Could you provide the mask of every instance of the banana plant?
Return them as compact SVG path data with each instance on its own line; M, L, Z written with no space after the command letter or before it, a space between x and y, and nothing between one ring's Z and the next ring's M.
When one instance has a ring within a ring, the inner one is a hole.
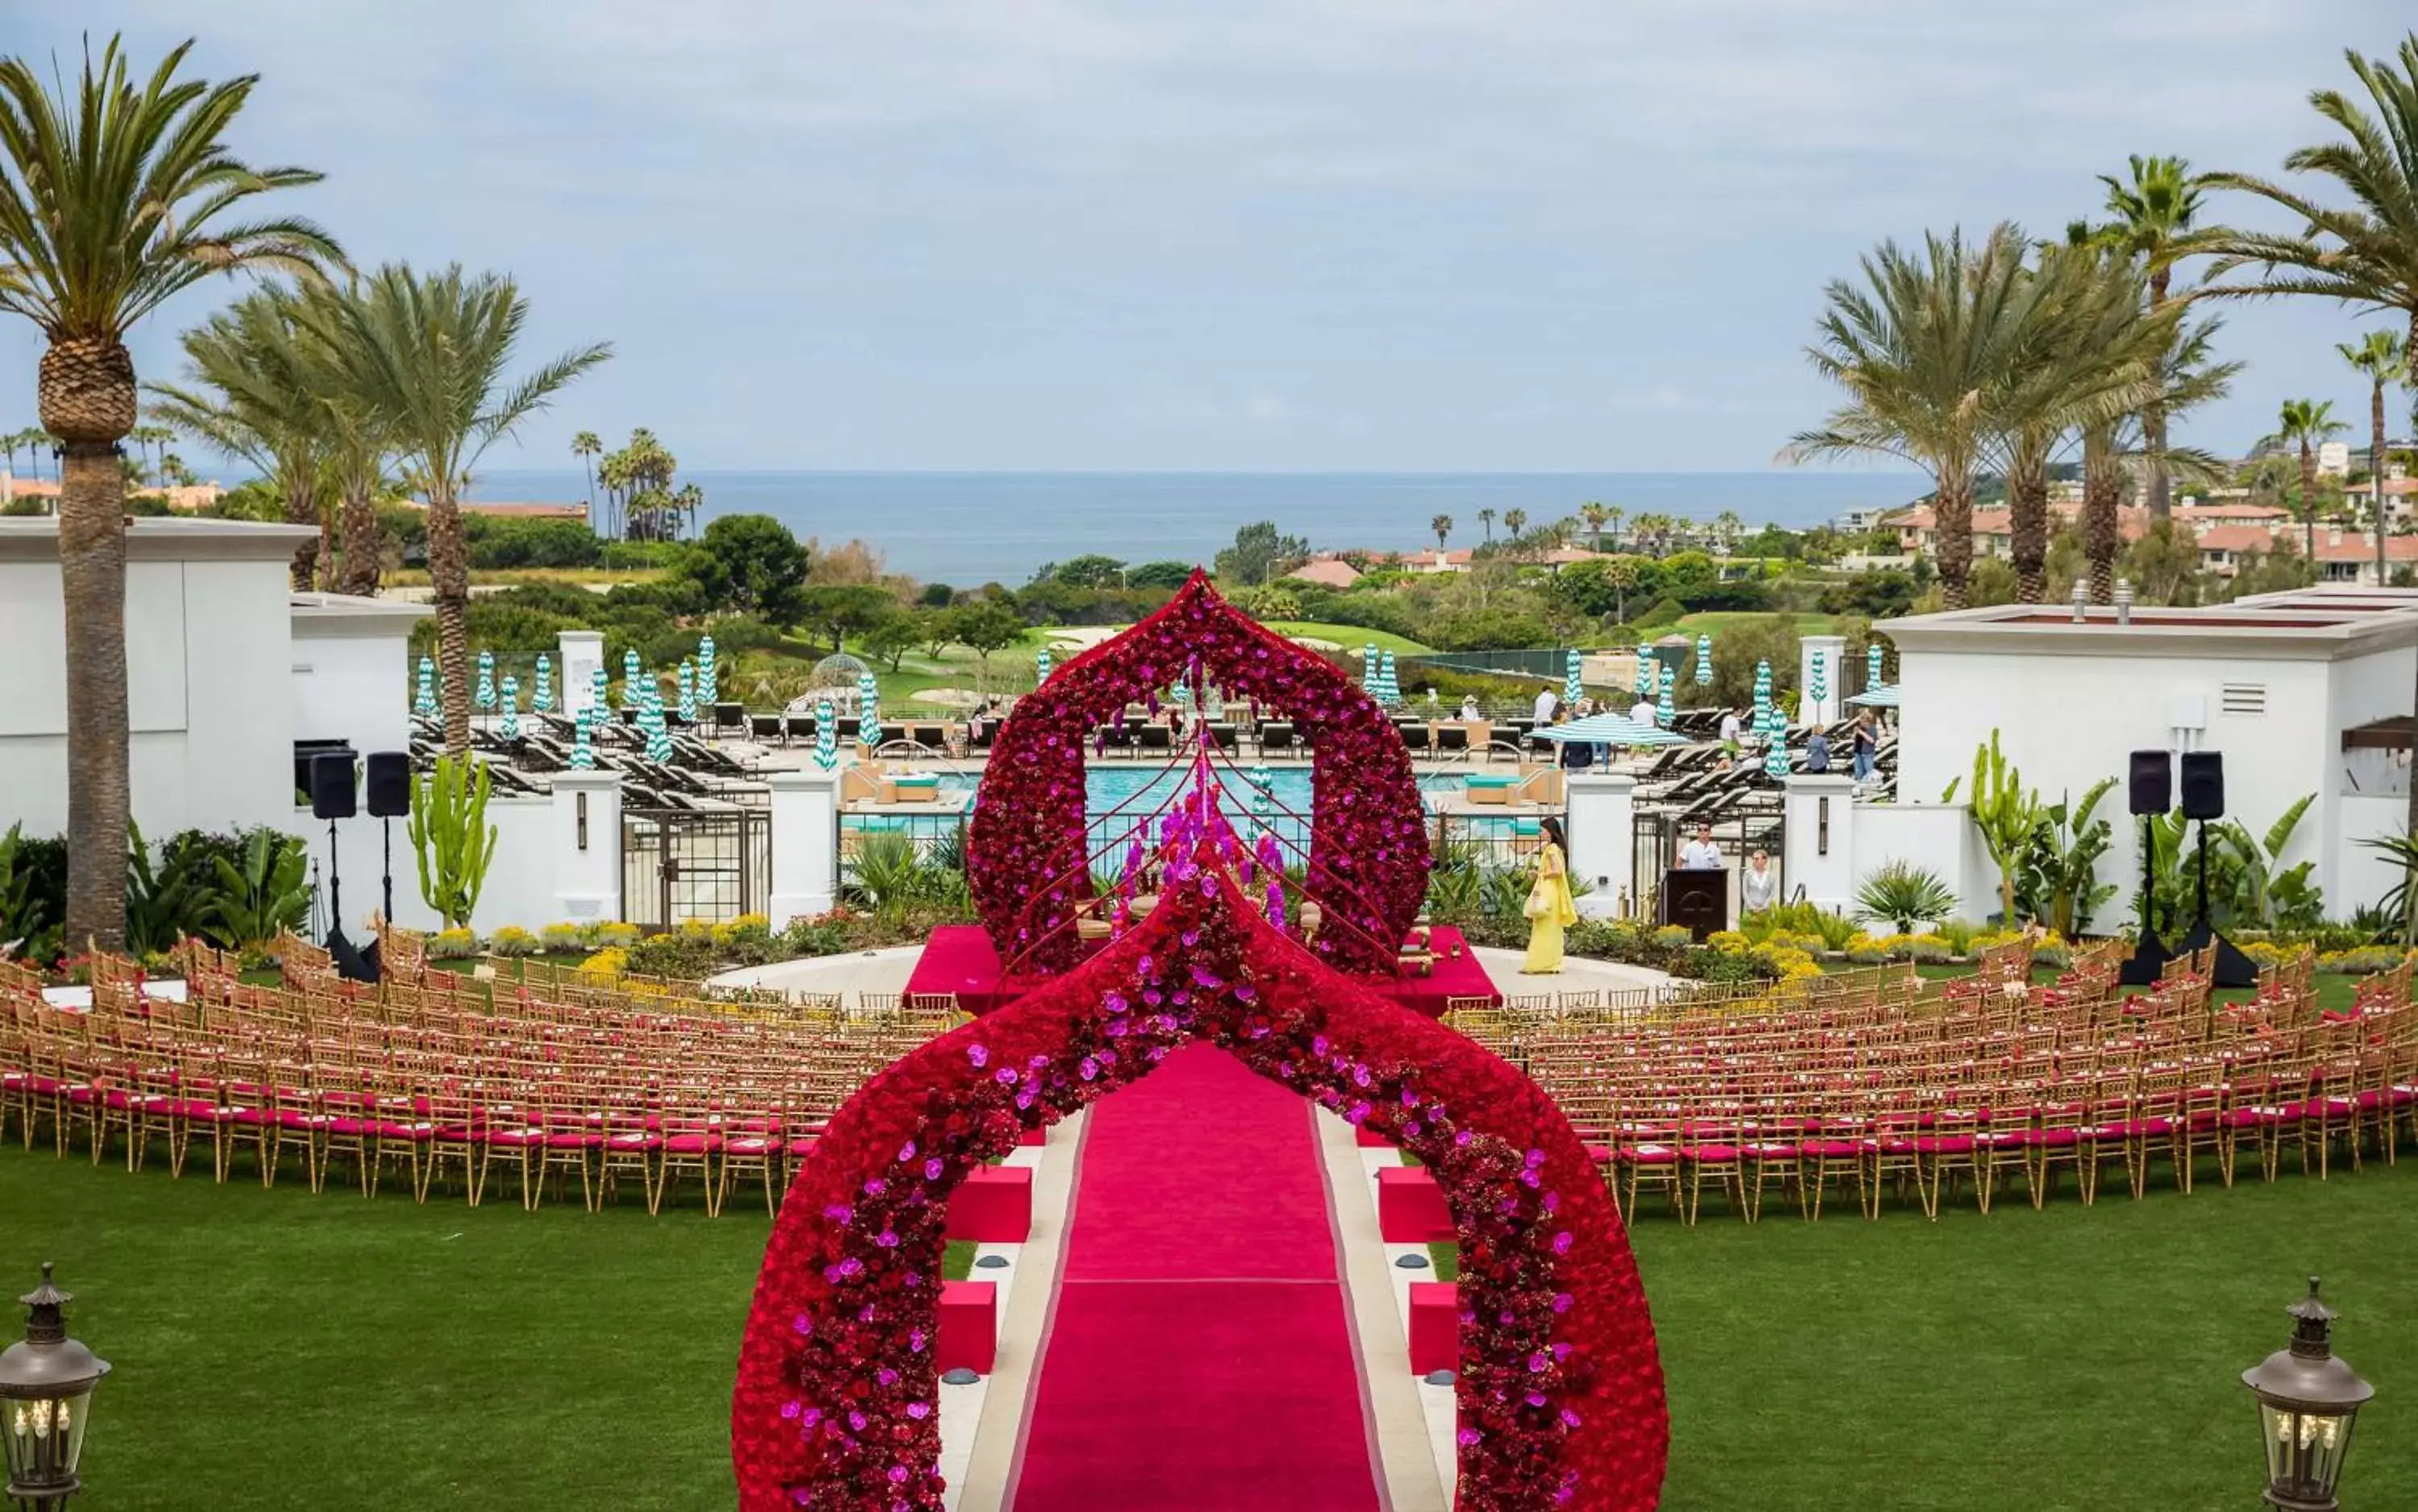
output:
M156 867L139 825L130 818L127 891L127 941L130 950L139 956L171 950L198 922L199 901L192 870L174 840L162 847Z
M43 937L48 922L43 900L35 893L35 869L23 854L22 823L13 824L0 839L0 955L8 954L8 946L28 947Z
M2113 830L2105 818L2093 818L2097 805L2117 784L2111 776L2090 787L2077 803L2067 798L2041 809L2025 866L2027 887L2041 921L2069 939L2088 930L2092 915L2118 889L2097 880L2095 866L2110 847Z
M221 892L209 902L210 931L225 948L235 949L263 941L303 923L310 906L304 846L296 838L264 829L253 832L244 845L239 867L223 856L213 857Z
M491 782L484 765L470 757L440 756L427 779L414 784L409 819L409 835L416 853L421 892L424 901L440 915L449 930L468 926L493 860L497 830L484 820Z
M2234 917L2269 928L2310 928L2322 919L2322 893L2309 882L2315 863L2305 861L2282 870L2276 869L2296 828L2317 797L2312 792L2289 806L2261 836L2255 837L2239 821L2227 819L2214 826L2217 840L2232 852L2238 868L2232 897Z
M2401 872L2398 880L2376 907L2376 911L2389 921L2385 933L2405 947L2418 942L2418 835L2397 834L2360 841L2361 846L2380 851Z
M2037 796L2023 787L2019 770L2007 761L2000 747L2000 734L1995 727L1987 743L1978 746L1967 791L1970 818L1999 874L2003 922L2012 928L2018 920L2017 895L2024 861L2041 813Z

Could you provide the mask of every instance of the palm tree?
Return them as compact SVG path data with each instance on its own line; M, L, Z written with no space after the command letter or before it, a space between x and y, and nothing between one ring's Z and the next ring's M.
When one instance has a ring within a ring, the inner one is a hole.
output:
M389 420L349 378L361 363L361 354L339 350L329 344L359 328L337 307L359 298L355 291L318 287L300 291L306 310L299 319L308 338L300 346L306 389L315 400L315 427L324 456L326 481L332 486L343 565L333 586L347 595L375 596L381 585L384 535L375 505L395 444Z
M2020 354L1984 398L1992 424L1991 442L2007 481L2012 565L2017 575L2017 602L2040 603L2044 590L2048 536L2048 468L2056 450L2073 429L2109 422L2157 399L2156 360L2171 345L2179 307L2144 307L2141 276L2129 261L2112 261L2095 241L2044 246L2012 312Z
M149 385L151 414L207 440L222 453L241 458L258 469L280 492L287 523L321 527L319 540L298 547L289 567L290 584L298 591L313 588L319 560L332 557L331 535L321 517L321 471L326 456L324 415L304 359L305 340L297 328L295 298L280 289L254 291L182 336L188 383Z
M26 443L27 433L23 431L0 434L0 451L5 451L8 462L8 469L13 478L15 471L15 459L18 449Z
M588 481L587 496L591 520L595 511L595 458L603 452L602 441L593 431L582 430L575 434L570 445L573 454L582 459L586 466Z
M2113 219L2103 234L2123 252L2141 260L2147 273L2146 298L2149 311L2160 312L2168 304L2173 268L2181 258L2205 250L2208 235L2195 228L2211 176L2194 175L2183 158L2133 155L2127 179L2100 176L2106 191L2104 208ZM2167 461L2168 416L2154 398L2141 412L2141 425L2149 474L2149 505L2152 518L2169 518L2171 504L2171 473Z
M1477 511L1477 516L1484 529L1486 542L1491 544L1492 526L1497 516L1495 511L1490 507Z
M704 501L704 493L699 485L692 481L683 484L672 494L671 502L684 519L684 529L693 534L696 518Z
M428 553L435 597L448 749L459 758L469 752L471 672L467 631L468 567L458 497L478 457L578 375L610 357L610 346L602 344L559 357L507 388L505 375L528 316L528 302L509 277L490 273L467 278L458 264L437 273L418 274L406 264L379 267L353 297L311 307L314 328L341 369L344 387L390 434L394 450L418 470L428 494Z
M1523 532L1528 519L1525 511L1515 508L1505 512L1503 519L1508 537L1516 541Z
M1445 549L1450 533L1455 527L1455 522L1449 514L1439 513L1431 517L1429 529L1436 536L1439 551Z
M1735 511L1723 510L1718 515L1714 524L1716 541L1724 556L1728 555L1736 542L1744 533L1744 522Z
M1612 534L1614 545L1613 549L1617 550L1620 537L1620 528L1626 517L1626 512L1618 506L1610 506L1605 511L1605 522Z
M2304 524L2304 549L2308 559L2315 561L2314 525L2317 510L2317 444L2347 431L2347 425L2332 417L2332 403L2307 400L2287 400L2281 406L2278 432L2257 443L2260 449L2298 447L2300 472L2299 512Z
M1817 429L1798 435L1782 455L1790 462L1858 453L1882 453L1918 463L1933 474L1936 564L1948 607L1966 607L1972 555L1971 512L1976 469L1990 427L1985 399L2003 381L2018 353L2021 323L2015 316L2027 292L2021 233L2002 223L1978 243L1967 243L1959 231L1927 237L1921 249L1908 251L1888 241L1862 259L1863 285L1833 280L1825 294L1830 307L1818 325L1820 341L1807 352L1816 370L1847 390L1848 400Z
M96 65L88 51L73 95L63 81L54 96L22 57L0 61L0 307L35 321L48 343L38 369L41 425L65 443L58 533L66 633L68 842L70 864L64 924L68 939L115 949L125 938L125 838L130 821L124 517L115 450L137 420L139 385L124 338L130 328L178 292L212 275L242 269L312 273L342 253L312 222L291 217L226 224L229 212L254 194L314 183L319 175L293 167L252 168L232 156L222 140L258 80L247 75L215 85L176 76L191 43L176 46L138 87L114 38Z
M1599 554L1602 550L1602 537L1605 526L1612 512L1607 507L1599 502L1588 502L1583 506L1579 513L1590 531L1593 549Z
M2387 385L2403 381L2412 374L2409 348L2397 331L2368 331L2360 344L2337 344L2337 352L2371 383L2371 436L2370 464L2377 564L2378 587L2388 585L2386 535L2389 519L2385 489L2387 436L2385 392Z
M2139 437L2139 412L2129 414L2100 414L2082 426L2083 503L2081 524L2092 601L2103 605L2112 602L2116 562L2122 550L2120 506L2127 488L2128 451ZM2192 408L2225 396L2242 363L2212 361L2213 338L2222 322L2211 318L2190 326L2161 354L2154 379L2163 414L2170 420ZM2224 469L2216 460L2194 449L2168 448L2163 458L2171 470L2189 476L2221 477Z

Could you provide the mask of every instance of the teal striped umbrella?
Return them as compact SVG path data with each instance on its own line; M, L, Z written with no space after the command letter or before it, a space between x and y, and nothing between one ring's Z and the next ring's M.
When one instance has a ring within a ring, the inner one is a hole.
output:
M1642 698L1650 698L1654 696L1654 685L1657 680L1654 675L1654 648L1640 640L1637 644L1637 695Z
M604 666L600 664L591 670L589 708L600 722L608 709L609 679Z
M1382 652L1379 674L1380 688L1379 702L1388 709L1398 706L1401 701L1398 680L1394 651L1388 649Z
M1676 705L1674 692L1676 678L1664 678L1661 682L1657 709L1657 718L1660 728L1670 728L1676 721Z
M1765 771L1775 778L1786 776L1789 769L1785 740L1786 721L1775 704L1767 710Z
M417 672L417 684L414 701L414 712L420 716L434 717L438 710L435 684L435 664L432 657L424 654L419 661Z
M696 697L699 705L710 706L718 701L718 666L715 641L711 634L705 634L700 640L697 652L697 678Z
M1712 639L1707 632L1699 635L1696 646L1696 662L1693 679L1699 686L1709 685L1713 679Z
M638 717L645 735L649 760L660 763L669 761L675 752L669 735L660 691L650 686L645 690L645 701Z
M529 695L529 707L542 714L554 713L554 659L540 652L537 661L537 691Z
M1373 643L1369 643L1364 647L1362 684L1364 690L1373 698L1378 697L1378 647Z
M518 715L519 709L518 683L515 676L508 674L501 680L501 706L503 710L500 730L502 738L508 741L517 740L520 734Z
M600 706L590 706L580 710L575 720L574 741L569 761L571 769L582 771L592 770L596 764L591 740L591 730Z
M1809 697L1818 705L1828 698L1828 653L1817 649L1813 653L1810 676Z
M1883 686L1883 649L1875 640L1868 646L1866 657L1866 691Z
M644 700L640 687L641 672L639 658L635 649L625 650L623 661L622 708L643 707Z
M837 765L836 722L834 705L831 699L825 698L817 702L815 758L819 766L827 772Z
M1036 652L1036 686L1047 681L1052 668L1051 657L1048 648L1045 645Z
M858 683L860 739L868 743L879 743L880 725L878 684L874 674L868 669L860 673Z
M1578 649L1570 649L1567 655L1563 703L1573 708L1583 694L1582 655Z
M494 710L498 703L495 680L495 664L493 653L482 649L479 654L475 701L480 710Z
M677 667L677 706L680 716L684 722L694 724L697 716L697 701L696 684L696 668L691 660L683 659Z

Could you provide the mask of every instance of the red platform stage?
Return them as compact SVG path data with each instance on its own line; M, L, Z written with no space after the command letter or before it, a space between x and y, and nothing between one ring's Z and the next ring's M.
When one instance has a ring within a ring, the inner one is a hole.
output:
M1000 958L987 934L978 925L950 925L934 930L905 989L911 995L951 995L969 1013L981 1016L998 1009L1047 981L1046 977L1006 978ZM1428 976L1405 976L1375 984L1381 992L1428 1016L1441 1016L1451 999L1478 998L1498 1005L1503 999L1482 965L1467 948L1460 930L1440 925L1431 930L1431 944L1437 956Z

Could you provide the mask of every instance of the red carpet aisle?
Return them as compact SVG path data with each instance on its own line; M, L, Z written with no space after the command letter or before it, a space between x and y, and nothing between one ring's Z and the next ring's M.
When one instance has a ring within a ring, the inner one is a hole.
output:
M1065 1264L1041 1365L1012 1512L1376 1512L1377 1481L1309 1105L1211 1047L1179 1050L1147 1078L1093 1107L1074 1201Z

